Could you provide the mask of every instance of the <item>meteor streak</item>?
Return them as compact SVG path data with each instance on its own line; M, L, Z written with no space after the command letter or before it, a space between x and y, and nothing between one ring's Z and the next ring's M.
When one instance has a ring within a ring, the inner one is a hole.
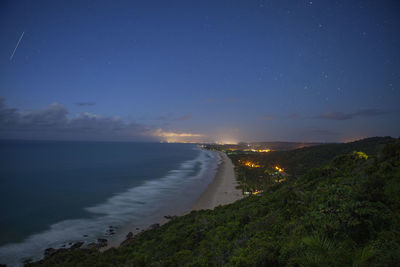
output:
M20 37L12 54L10 58L10 62L12 60L15 53L23 37L24 33L25 32L23 32Z

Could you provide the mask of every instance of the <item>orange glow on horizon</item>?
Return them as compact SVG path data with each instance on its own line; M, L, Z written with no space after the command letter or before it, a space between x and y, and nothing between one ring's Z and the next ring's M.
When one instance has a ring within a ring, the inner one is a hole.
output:
M220 145L237 145L238 143L237 141L233 140L223 140L215 142Z
M153 132L154 137L155 136L160 137L162 138L162 142L173 143L202 143L205 136L203 134L199 134L184 132L178 133L180 132L165 131L161 129L158 129Z

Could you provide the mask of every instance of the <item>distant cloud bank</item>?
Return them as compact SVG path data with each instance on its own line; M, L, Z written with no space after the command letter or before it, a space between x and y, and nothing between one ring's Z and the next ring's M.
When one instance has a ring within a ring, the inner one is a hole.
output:
M266 114L268 115L263 115L261 118L261 120L273 120L277 118L278 116L274 114Z
M388 112L383 110L375 109L363 109L352 113L332 112L325 113L317 116L315 117L319 119L334 120L350 120L356 117L373 117L387 114Z
M169 121L186 121L191 119L193 117L189 114L186 114L182 116L177 116L179 117L172 115L174 114L166 114L168 115L163 115L156 118L156 120Z
M22 110L6 107L4 103L4 98L0 97L0 138L5 139L34 139L77 140L120 141L168 141L168 137L178 141L187 137L199 137L202 135L193 135L189 133L179 134L171 131L165 132L161 129L156 127L152 127L134 122L126 122L118 117L105 117L87 112L83 112L73 116L69 116L69 112L66 107L58 103L54 103L42 109L36 110ZM186 115L181 119L190 119Z

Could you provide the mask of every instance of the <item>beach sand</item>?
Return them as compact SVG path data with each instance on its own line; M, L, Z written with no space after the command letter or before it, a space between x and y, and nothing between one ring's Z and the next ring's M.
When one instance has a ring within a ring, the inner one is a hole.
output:
M229 204L238 200L243 197L241 189L236 189L237 183L234 171L234 167L230 159L225 153L221 152L217 152L220 156L221 160L215 177L211 183L207 187L198 200L195 201L191 208L182 214L176 214L181 216L188 214L192 211L196 210L209 209L213 209L220 205L224 205ZM125 239L118 239L110 240L107 246L101 249L101 251L107 250L112 247L118 247ZM143 230L129 229L122 230L127 234L130 230L134 236ZM163 218L159 220L153 223L161 225L166 223L170 220Z
M229 204L238 200L243 197L241 190L236 189L237 183L235 176L234 170L234 166L229 158L226 154L222 152L218 152L222 160L218 168L217 174L212 182L208 186L199 199L196 201L191 210L212 209L220 205L224 205Z

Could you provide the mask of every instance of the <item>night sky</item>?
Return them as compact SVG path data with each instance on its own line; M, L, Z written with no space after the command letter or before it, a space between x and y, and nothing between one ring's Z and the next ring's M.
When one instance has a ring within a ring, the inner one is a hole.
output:
M302 0L249 1L78 1L0 1L0 139L114 140L119 141L318 141L328 142L348 141L370 136L390 135L398 138L400 133L400 1Z

